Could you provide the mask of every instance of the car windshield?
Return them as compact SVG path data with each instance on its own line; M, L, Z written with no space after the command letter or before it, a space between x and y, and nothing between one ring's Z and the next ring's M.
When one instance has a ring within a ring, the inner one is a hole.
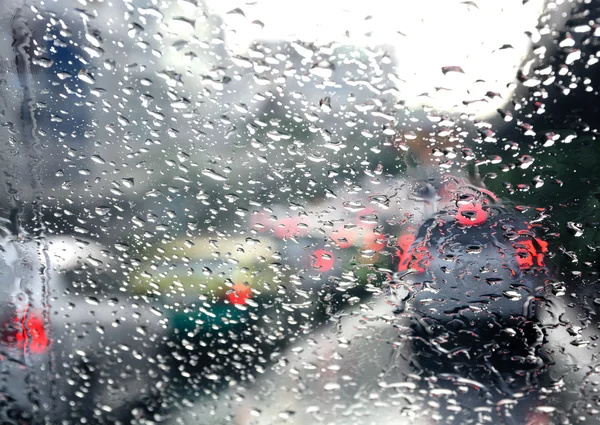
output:
M0 5L0 329L0 424L206 424L261 425L321 423L331 425L477 424L544 425L600 423L599 309L600 201L597 64L600 57L600 7L592 0L423 0L419 1L355 0L1 0Z

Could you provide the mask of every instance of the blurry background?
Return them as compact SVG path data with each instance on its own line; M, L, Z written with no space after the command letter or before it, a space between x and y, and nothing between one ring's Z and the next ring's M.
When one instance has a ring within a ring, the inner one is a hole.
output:
M402 178L439 173L464 174L516 205L528 218L539 219L572 304L584 312L581 321L593 328L600 297L597 290L599 188L595 170L600 153L596 139L598 10L595 2L530 0L486 1L276 1L27 0L1 4L0 45L6 66L0 67L1 153L5 194L0 200L3 233L5 309L25 318L28 304L39 310L50 342L37 361L15 338L4 339L3 392L10 401L10 379L24 380L21 388L36 394L3 413L33 421L85 418L90 422L150 423L178 417L177 410L206 405L226 387L253 381L282 348L322 322L343 303L356 303L380 285L383 277L362 264L388 267L391 258L367 240L371 226L363 210L374 197L400 194L374 221L400 223L406 211L415 211L414 200ZM331 268L327 237L348 250L333 253L337 266ZM357 281L340 302L335 289L341 282ZM23 370L42 376L48 387L31 385ZM106 329L113 328L131 342L124 348ZM342 235L356 222L362 230L353 238ZM10 331L31 341L31 330ZM125 400L114 394L137 393L141 396Z

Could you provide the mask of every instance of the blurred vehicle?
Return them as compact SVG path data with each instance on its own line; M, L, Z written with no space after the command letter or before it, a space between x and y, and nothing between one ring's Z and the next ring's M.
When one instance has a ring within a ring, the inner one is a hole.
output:
M436 423L436 417L448 423L490 422L515 423L550 423L550 415L559 422L576 413L581 423L595 423L595 416L577 406L580 386L595 363L595 348L588 344L594 330L577 330L575 312L561 302L565 286L548 267L547 243L535 235L539 224L523 222L510 205L501 205L488 191L478 192L452 178L450 203L424 225L400 251L393 271L371 300L334 314L335 323L314 331L308 339L283 353L261 381L247 391L239 387L229 398L237 423L250 424L325 422L330 423ZM556 407L555 397L561 398L561 409Z
M166 331L154 308L139 297L130 297L106 279L105 271L109 272L114 255L93 241L84 238L64 237L51 237L41 240L21 231L16 234L9 230L10 222L2 226L2 326L0 343L2 376L0 385L3 396L2 423L70 423L80 417L100 423L129 423L135 416L135 408L143 408L145 399L157 399L163 379L160 372L163 362L159 353Z
M212 238L178 239L152 248L141 256L147 260L138 263L129 280L132 290L159 308L169 324L170 347L165 355L171 357L175 368L181 371L181 377L171 376L169 390L175 400L184 397L189 401L190 395L207 397L243 382L253 382L256 374L261 372L271 360L271 356L288 342L322 320L316 295L294 280L293 270L282 258L273 239L267 237L234 239L216 236Z

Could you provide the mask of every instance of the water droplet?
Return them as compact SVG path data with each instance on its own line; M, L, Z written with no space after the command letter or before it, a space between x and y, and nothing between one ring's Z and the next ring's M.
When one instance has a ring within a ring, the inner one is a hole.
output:
M88 70L80 70L78 74L78 78L83 81L89 84L95 84L95 79L86 71Z
M211 169L204 169L203 171L202 169L202 174L215 180L220 181L228 181L227 177L224 176L218 173Z

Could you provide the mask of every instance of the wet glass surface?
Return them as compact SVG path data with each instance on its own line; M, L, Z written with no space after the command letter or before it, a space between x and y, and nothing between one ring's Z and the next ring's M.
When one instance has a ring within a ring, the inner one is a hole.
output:
M600 10L595 1L476 1L426 0L419 2L176 0L7 0L0 3L0 191L0 424L355 424L599 424L598 269L599 254L598 97L597 72Z

